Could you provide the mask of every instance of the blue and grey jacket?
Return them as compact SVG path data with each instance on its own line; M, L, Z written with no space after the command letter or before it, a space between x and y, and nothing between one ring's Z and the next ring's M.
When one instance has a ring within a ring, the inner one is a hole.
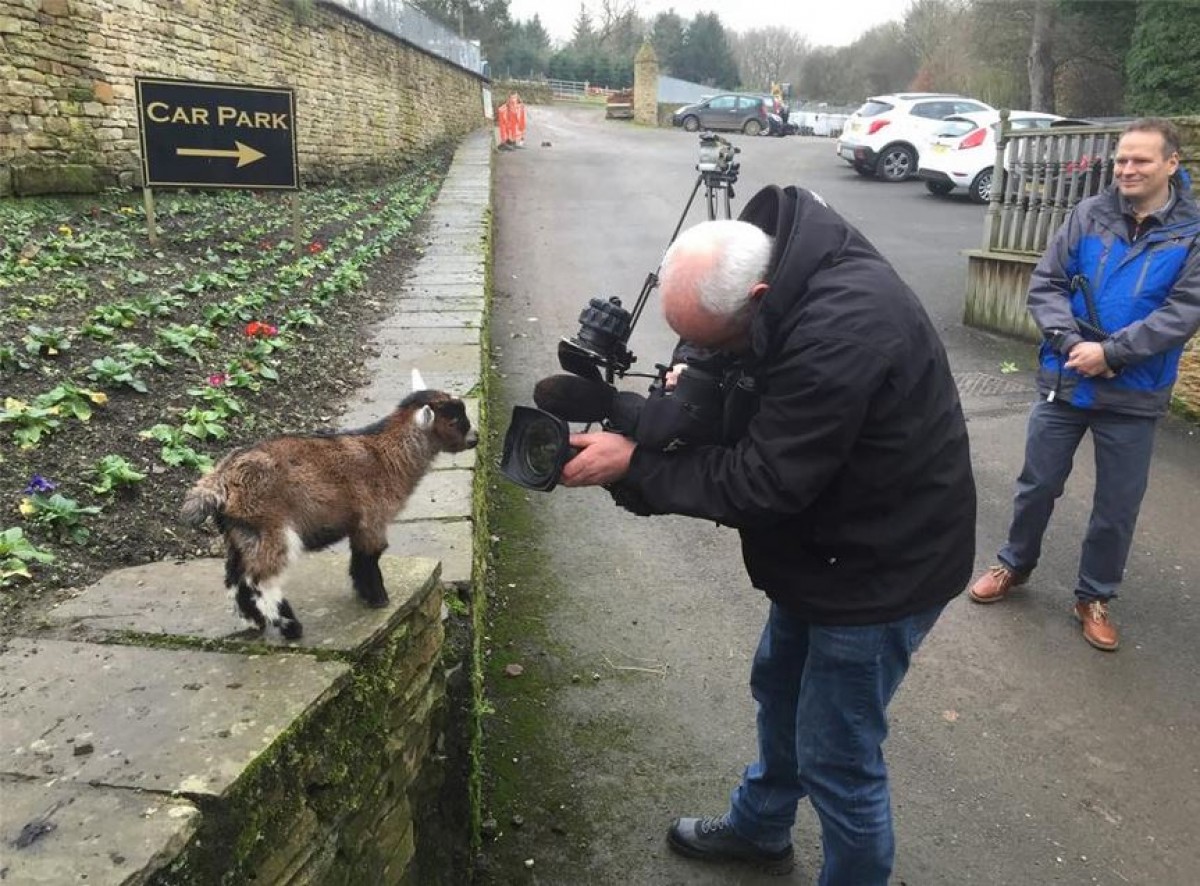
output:
M1081 407L1144 416L1162 415L1168 407L1183 347L1200 327L1200 211L1189 193L1177 191L1142 237L1131 239L1126 201L1114 189L1080 202L1056 234L1033 273L1028 298L1029 311L1046 338L1041 349L1038 383L1041 394ZM1083 340L1102 341L1106 362L1117 374L1112 378L1088 378L1064 367L1070 348Z

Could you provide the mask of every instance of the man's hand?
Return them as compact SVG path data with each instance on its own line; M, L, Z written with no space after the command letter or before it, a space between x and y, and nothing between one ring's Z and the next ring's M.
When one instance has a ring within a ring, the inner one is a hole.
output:
M561 474L561 484L570 487L604 485L622 479L627 472L636 443L617 433L601 432L599 433L571 434L570 445L580 451L564 465Z
M664 378L664 388L669 391L675 388L683 370L687 368L688 363L675 363L666 374Z
M1078 372L1087 377L1096 377L1111 378L1115 375L1106 362L1102 345L1095 342L1080 342L1072 347L1065 367Z

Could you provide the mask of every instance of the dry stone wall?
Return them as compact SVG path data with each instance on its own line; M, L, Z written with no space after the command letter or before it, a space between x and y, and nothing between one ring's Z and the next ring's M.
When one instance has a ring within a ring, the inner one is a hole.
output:
M484 123L481 78L378 29L336 5L315 1L301 22L288 0L1 0L0 11L0 195L89 191L113 184L127 186L141 183L134 76L150 76L295 89L298 157L304 182L386 171L440 141L461 136Z

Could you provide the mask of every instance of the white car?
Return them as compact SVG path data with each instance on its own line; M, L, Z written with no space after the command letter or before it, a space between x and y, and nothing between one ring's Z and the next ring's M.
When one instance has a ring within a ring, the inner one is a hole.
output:
M975 203L989 203L991 196L999 120L998 111L955 115L946 119L922 151L918 174L931 194L942 196L959 189L965 189L969 198ZM1009 119L1010 129L1049 128L1054 121L1065 119L1057 115L1030 111L1011 111Z
M920 151L945 116L995 110L983 102L958 95L937 93L897 93L870 97L847 121L836 147L838 155L862 175L892 182L902 181L916 174L919 165Z

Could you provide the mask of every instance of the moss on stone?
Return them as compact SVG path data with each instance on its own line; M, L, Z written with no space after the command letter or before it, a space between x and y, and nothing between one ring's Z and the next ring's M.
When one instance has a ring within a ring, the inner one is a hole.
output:
M200 828L183 853L150 882L159 886L208 886L249 882L261 871L282 866L303 869L312 882L351 882L343 868L353 862L359 877L366 866L378 869L405 862L365 851L378 838L404 846L405 834L382 835L376 831L381 817L403 830L411 827L411 809L396 811L395 803L403 803L432 737L429 724L436 719L445 694L440 669L420 668L414 676L426 682L421 689L399 686L413 649L429 631L440 632L440 588L431 588L425 600L408 615L409 630L395 631L357 660L346 681L331 699L300 717L248 767L231 790L222 798L193 797L204 813ZM399 698L410 703L412 732L399 739L392 733ZM373 807L363 799L382 795L393 805L390 813ZM335 843L330 853L311 842L322 837ZM423 744L421 754L405 747L404 740ZM295 834L306 835L302 845L295 847ZM295 860L282 850L292 846Z

